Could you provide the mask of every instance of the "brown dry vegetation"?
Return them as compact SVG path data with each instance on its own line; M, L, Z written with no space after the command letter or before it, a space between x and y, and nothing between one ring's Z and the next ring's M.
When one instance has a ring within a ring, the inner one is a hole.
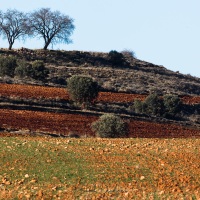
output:
M46 84L53 85L63 85L57 80L60 79L65 80L75 74L82 74L92 76L103 88L111 91L124 92L143 94L147 94L152 91L157 91L163 94L174 93L172 94L184 95L189 94L196 95L200 95L200 82L199 78L196 78L189 75L185 75L168 70L164 66L156 65L135 58L125 59L124 65L120 66L113 66L108 57L108 53L87 52L73 51L52 51L34 50L22 48L10 51L3 49L0 50L0 54L4 56L13 55L20 59L24 59L28 61L41 60L45 62L45 65L50 69L50 74ZM17 83L21 82L26 84L27 80L17 78L11 79L7 77L3 78L0 77L0 82L5 82L9 81L13 83ZM40 84L42 83L35 82L35 84ZM29 81L27 82L31 83L33 82Z

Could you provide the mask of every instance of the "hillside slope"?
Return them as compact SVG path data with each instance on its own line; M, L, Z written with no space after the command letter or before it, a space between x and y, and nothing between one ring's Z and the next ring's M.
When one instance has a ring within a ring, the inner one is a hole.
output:
M10 51L2 49L0 51L0 55L13 55L19 58L27 60L27 61L40 60L44 61L46 66L50 69L50 74L48 79L46 85L57 86L65 86L67 78L75 74L83 74L92 76L102 87L102 90L133 93L146 94L155 91L161 94L174 93L172 94L184 95L188 94L193 95L200 95L200 78L189 76L191 75L184 75L178 72L174 72L166 69L165 67L152 64L129 56L129 57L124 56L124 60L123 64L117 66L112 63L109 59L108 53L86 52L74 51L32 50L23 48ZM0 82L23 83L33 83L32 81L24 79L20 80L18 78L0 77ZM38 82L34 82L34 84L43 84Z
M108 53L83 52L73 51L55 51L33 50L23 48L11 51L0 49L0 56L6 57L12 55L20 59L30 62L37 60L42 60L50 72L48 77L44 80L40 81L27 77L20 78L16 76L12 77L8 76L0 77L0 108L1 112L0 119L0 131L3 136L5 132L14 132L25 129L31 134L34 133L63 135L68 136L69 132L74 132L80 135L95 136L91 129L91 123L104 113L113 113L118 115L124 119L129 125L129 137L200 137L200 79L168 70L162 66L154 65L129 56L123 56L123 61L119 64L115 64L111 61ZM92 76L101 86L101 91L94 105L90 105L87 110L83 110L74 104L70 99L66 89L66 79L76 74L79 74ZM133 109L135 99L139 99L144 100L151 92L157 92L162 100L164 94L178 94L182 103L180 112L173 118L164 118L164 116L155 116L143 113L138 113Z

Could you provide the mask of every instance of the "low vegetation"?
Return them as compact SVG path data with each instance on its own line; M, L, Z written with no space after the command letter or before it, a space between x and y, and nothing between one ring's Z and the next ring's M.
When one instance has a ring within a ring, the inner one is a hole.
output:
M81 105L84 107L89 104L90 104L96 99L98 95L99 89L98 83L96 82L90 77L79 75L75 75L77 76L73 76L67 80L67 89L72 100Z
M4 57L6 56L0 56L0 76L4 77L5 76L23 78L32 78L32 79L40 81L45 82L48 76L49 72L48 68L46 68L44 62L42 61L37 60L32 62L28 62L22 59L17 59L16 57L12 56Z
M149 95L148 95L146 99L143 101L137 99L134 101L134 105L133 107L135 112L137 113L146 114L154 116L160 116L170 118L172 118L178 115L181 110L181 102L180 98L176 95L164 95L163 98L159 97L158 94L154 93Z
M17 65L17 61L16 57L12 56L5 57L1 56L0 56L0 76L9 76L13 77L14 75L15 69Z
M92 127L92 128L96 133L97 137L106 138L120 138L127 137L128 133L128 127L127 125L120 117L113 114L104 114L95 122L93 122Z

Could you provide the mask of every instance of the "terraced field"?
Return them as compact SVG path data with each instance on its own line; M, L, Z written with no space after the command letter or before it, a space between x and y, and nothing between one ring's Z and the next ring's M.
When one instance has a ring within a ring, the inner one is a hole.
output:
M16 110L4 109L0 109L1 114L0 117L0 127L19 129L28 129L32 131L43 132L47 132L65 135L67 135L71 132L76 133L82 136L95 136L91 129L91 123L98 119L98 116L83 114L84 115L76 114L63 114L43 112L28 111ZM173 138L180 137L178 138L185 137L183 138L190 137L200 137L200 130L189 129L179 125L168 124L164 124L160 123L139 121L128 119L129 131L129 137L163 138Z
M98 119L99 114L85 114L87 113L79 114L70 114L68 113L62 114L50 112L43 112L23 110L1 109L0 122L0 127L7 129L7 128L16 129L28 129L31 133L31 131L38 132L46 132L67 135L70 133L74 133L78 134L82 136L95 136L91 129L91 123ZM200 137L200 130L186 127L179 125L152 122L130 119L128 119L127 122L129 126L129 137L145 137L149 138L154 137L160 138L162 137L166 138L177 137ZM60 99L69 100L69 96L65 88L59 88L36 86L27 85L7 84L1 84L0 91L1 97L17 98L36 99ZM101 92L97 100L99 102L133 102L137 98L142 100L146 97L145 95L129 94L117 93L105 92ZM200 102L200 97L186 96L188 97L182 97L183 102L193 104Z
M12 84L1 84L0 87L0 95L4 97L11 97L32 98L49 98L53 99L57 98L60 99L69 100L69 94L68 94L66 89L62 88L47 87L39 86L24 85ZM97 102L106 102L111 103L109 102L123 103L132 102L136 99L140 99L143 100L145 99L147 95L132 94L122 93L102 92L101 91L97 99ZM181 98L183 103L188 104L200 104L200 96L182 96Z

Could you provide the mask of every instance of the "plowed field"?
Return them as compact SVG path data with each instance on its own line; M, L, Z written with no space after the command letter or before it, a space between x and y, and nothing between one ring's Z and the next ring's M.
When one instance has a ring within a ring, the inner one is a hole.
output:
M23 199L67 199L72 200L77 199L84 200L88 199L95 200L139 200L137 199L146 200L176 200L200 200L200 148L200 139L143 139L139 138L131 139L98 139L94 138L86 139L71 139L39 138L21 137L5 138L0 138L0 172L0 199L4 200Z
M76 133L80 135L95 136L91 129L91 123L98 119L98 117L84 114L85 115L75 114L61 114L44 112L26 111L14 110L4 109L0 109L0 127L6 127L21 129L28 129L32 131L40 131L68 135L70 131ZM133 120L129 120L128 125L129 123L129 137L137 137L158 138L163 137L161 138L182 137L200 137L200 130L196 130L185 128L181 126L177 125L156 123L140 121Z
M62 88L45 87L39 86L24 85L12 84L0 84L0 96L8 97L12 97L33 98L47 98L56 99L54 98L69 100L69 96L66 89ZM97 100L99 102L115 102L119 103L128 102L132 102L136 99L139 99L144 100L146 97L146 95L132 94L120 93L104 92L100 92L98 97ZM188 104L200 104L200 96L184 96L181 98L183 103Z

